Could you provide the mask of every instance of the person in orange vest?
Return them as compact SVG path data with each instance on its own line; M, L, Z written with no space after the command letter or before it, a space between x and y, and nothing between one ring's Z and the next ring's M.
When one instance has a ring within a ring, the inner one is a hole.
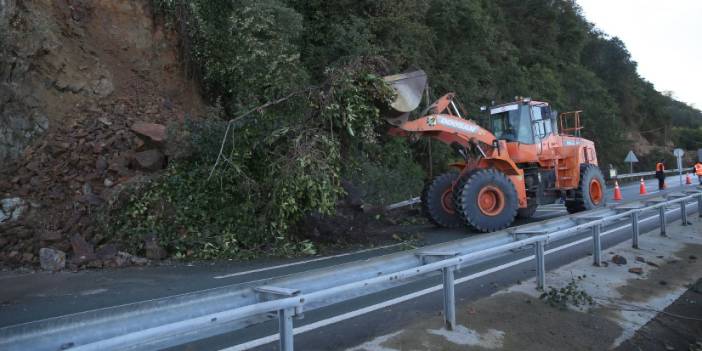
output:
M664 171L665 171L664 159L661 159L656 165L656 171L655 175L659 182L659 190L664 190L665 184L665 175Z
M695 174L698 176L699 184L702 185L702 162L698 161L694 166Z

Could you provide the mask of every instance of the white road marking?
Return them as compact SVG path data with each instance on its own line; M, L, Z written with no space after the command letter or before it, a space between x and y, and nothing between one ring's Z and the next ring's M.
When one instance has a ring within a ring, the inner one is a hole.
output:
M365 314L432 293L443 289L443 284L434 286L403 296L399 297L339 315L302 326L293 329L293 335L297 335ZM534 259L534 254L523 258L478 272L455 280L456 285L485 276L504 269L509 268L530 261ZM220 350L221 351L239 351L246 350L270 343L279 340L279 333L261 338ZM546 255L560 251L592 240L592 237L588 237L551 249L545 251ZM626 224L601 233L601 236L605 236L626 228L631 226L631 224ZM657 214L641 220L640 223L646 222L658 218ZM670 211L666 211L666 214L677 211L676 209Z
M397 246L403 245L405 243L398 243L389 245L366 249L358 251L351 252L330 256L326 256L308 260L289 263L275 266L265 267L257 269L222 275L212 277L215 279L221 279L228 278L256 273L266 271L282 268L300 265L315 262L357 254L378 250L385 249Z

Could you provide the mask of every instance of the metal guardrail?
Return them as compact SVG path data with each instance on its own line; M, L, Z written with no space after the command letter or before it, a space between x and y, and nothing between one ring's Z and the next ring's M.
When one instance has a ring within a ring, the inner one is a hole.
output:
M654 176L656 173L655 171L651 171L649 172L644 172L624 174L618 175L612 179L620 180L623 179L634 178L638 178L650 176ZM667 174L677 174L679 171L679 169L672 169L670 170L665 170L664 173ZM683 167L682 172L686 172L690 171L694 169L695 168L691 167L689 168L684 168Z
M601 226L630 218L632 226L632 244L636 249L639 244L639 218L641 213L657 209L661 234L666 236L666 206L680 204L682 223L687 224L687 201L697 200L697 211L702 215L702 191L692 191L687 193L671 194L665 199L649 199L640 206L621 206L586 212L518 227L484 236L469 238L288 276L218 288L160 299L91 311L12 326L0 329L0 350L137 350L169 347L221 334L275 318L279 320L280 350L293 350L293 317L300 317L305 310L312 310L428 277L440 272L443 278L445 324L448 329L455 327L454 271L508 254L513 250L534 246L538 289L545 286L544 247L547 243L570 238L590 229L594 243L593 258L596 265L601 264Z

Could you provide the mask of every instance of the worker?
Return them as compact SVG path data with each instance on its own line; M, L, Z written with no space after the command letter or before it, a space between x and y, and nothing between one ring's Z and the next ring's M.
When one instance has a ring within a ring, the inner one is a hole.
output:
M664 190L665 186L665 168L664 159L661 159L656 165L656 171L655 175L659 182L659 190Z
M702 162L698 161L694 166L695 173L698 177L699 184L702 185Z

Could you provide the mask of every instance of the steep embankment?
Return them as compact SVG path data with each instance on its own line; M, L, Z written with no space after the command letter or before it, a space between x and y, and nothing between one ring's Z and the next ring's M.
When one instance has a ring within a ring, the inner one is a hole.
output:
M92 243L104 239L92 229L95 218L94 207L109 201L121 184L140 172L133 167L135 153L142 144L129 129L137 121L156 122L165 124L182 122L187 115L200 112L202 102L195 84L185 78L179 59L176 36L153 17L148 1L81 1L69 0L47 1L0 1L0 112L0 199L5 198L0 218L0 263L37 263L39 248L48 246L68 252L79 251L86 255L93 255Z

